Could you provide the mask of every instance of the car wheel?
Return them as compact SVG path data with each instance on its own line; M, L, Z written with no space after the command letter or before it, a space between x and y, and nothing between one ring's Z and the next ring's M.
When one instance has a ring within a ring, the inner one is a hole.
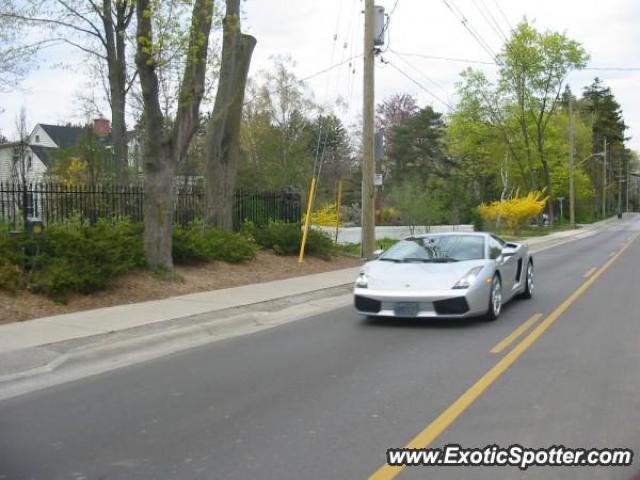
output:
M488 311L484 319L488 321L493 321L497 319L501 313L502 307L502 289L500 277L497 275L495 275L492 281L489 299L489 304Z
M520 296L520 298L527 299L532 298L535 285L534 273L534 269L533 262L529 261L527 268L526 274L525 285L525 289Z

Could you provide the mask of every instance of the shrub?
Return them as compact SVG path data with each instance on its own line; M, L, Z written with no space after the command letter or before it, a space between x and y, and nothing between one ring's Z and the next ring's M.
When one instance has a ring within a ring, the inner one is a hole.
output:
M316 212L312 213L310 221L310 225L320 226L335 227L338 220L336 205L335 203L329 203L331 204L326 204L320 208Z
M400 211L394 208L390 207L388 208L384 208L377 211L379 218L380 224L385 226L390 225L400 225Z
M22 249L23 248L22 241L16 238L13 238L6 234L0 232L0 266L13 265L22 265L24 261L24 255Z
M15 293L20 285L22 276L22 272L18 266L14 265L0 265L0 290L5 290L11 293Z
M173 237L173 258L176 263L196 263L216 260L236 263L255 258L256 246L250 239L242 235L215 228L208 227L198 221L187 228L175 227Z
M504 219L514 235L519 235L522 229L530 219L539 215L544 209L548 197L543 197L544 193L539 191L529 193L523 197L519 197L517 192L514 198L496 201L488 205L483 203L478 208L478 212L484 220L494 221L500 218Z
M305 253L327 259L336 253L335 245L332 239L324 232L312 229L309 229L305 249Z
M246 222L243 228L244 233L254 239L257 244L265 248L270 248L278 255L294 255L299 254L303 233L300 225L276 221L270 223L266 226L261 228ZM334 243L328 235L323 232L313 229L309 229L305 251L308 255L314 255L327 258L334 254L336 250Z
M144 264L142 240L142 226L125 221L109 222L100 220L95 226L80 225L76 222L49 226L42 235L33 240L36 256L30 260L32 269L30 287L34 292L47 294L58 300L64 301L69 293L75 292L86 294L105 288L110 280Z
M21 241L15 238L10 237L4 232L0 232L0 289L15 293L22 281L22 272L21 267L24 263L23 245Z

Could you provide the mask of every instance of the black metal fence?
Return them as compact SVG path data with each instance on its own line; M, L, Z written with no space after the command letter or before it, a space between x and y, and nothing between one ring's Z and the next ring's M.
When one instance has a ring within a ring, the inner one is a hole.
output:
M129 219L135 222L143 222L144 187L140 185L68 185L53 183L18 184L10 182L0 182L0 222L7 224L12 229L20 229L25 213L38 217L46 224L60 222L78 216L82 222L95 223L99 218L114 219ZM243 222L250 221L260 226L272 221L299 222L303 213L300 195L294 192L247 192L240 190L235 193L234 208L234 228L239 229ZM184 226L204 217L207 207L203 187L198 185L176 186L176 201L174 205L174 224Z

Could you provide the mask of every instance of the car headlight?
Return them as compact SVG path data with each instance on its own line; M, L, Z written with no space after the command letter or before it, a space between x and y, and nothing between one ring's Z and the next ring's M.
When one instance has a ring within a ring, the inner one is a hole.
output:
M357 278L355 282L355 286L358 288L367 288L368 286L368 280L366 274L362 271Z
M462 277L453 287L453 289L465 289L470 287L476 279L483 267L479 266L473 268Z

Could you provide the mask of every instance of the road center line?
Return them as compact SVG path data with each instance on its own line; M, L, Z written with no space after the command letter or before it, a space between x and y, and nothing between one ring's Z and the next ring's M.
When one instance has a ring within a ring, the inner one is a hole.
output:
M622 254L640 235L636 234L631 242L619 251L582 284L541 323L475 383L423 430L414 437L404 448L418 449L427 447L447 428L486 390L557 320L571 307ZM387 480L395 478L406 467L402 466L391 466L385 463L369 477L369 480Z
M524 322L509 335L493 347L490 351L490 353L500 353L513 343L517 339L533 325L539 321L543 316L541 313L537 313Z
M593 267L593 268L589 270L584 274L584 278L588 278L589 277L594 273L597 271L597 267Z

